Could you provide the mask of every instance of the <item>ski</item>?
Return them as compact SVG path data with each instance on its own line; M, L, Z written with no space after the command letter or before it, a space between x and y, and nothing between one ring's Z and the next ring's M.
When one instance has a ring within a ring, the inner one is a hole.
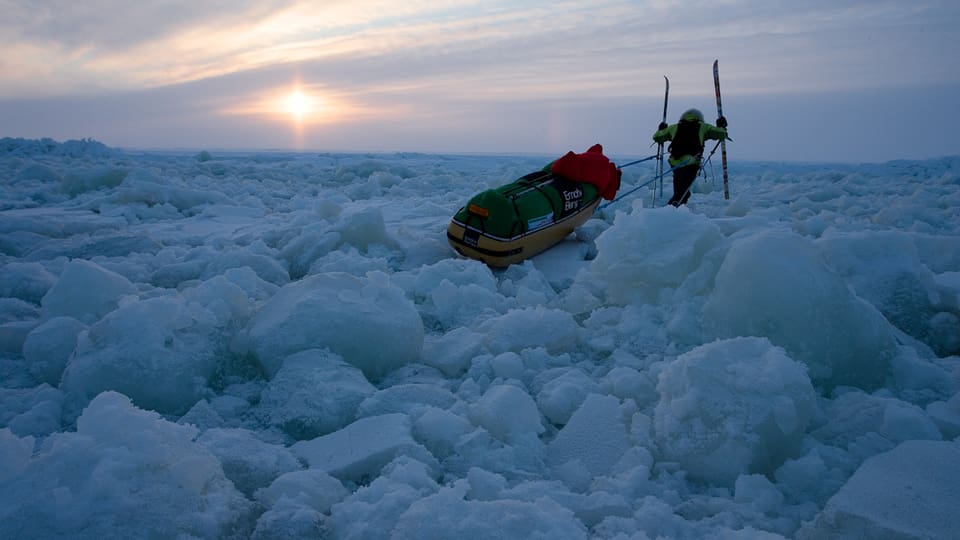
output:
M665 91L663 113L662 118L662 122L666 123L669 91L669 79L664 75L665 83ZM660 195L662 198L663 184L663 150L664 146L661 142L659 146L660 157L659 161L660 187Z
M725 199L729 199L728 175L727 158L725 144L725 140L721 140L721 154L723 175L724 195ZM718 60L715 60L713 67L713 73L717 106L718 114L718 118L723 116L721 98L718 65Z
M663 158L664 156L663 151L664 147L663 143L658 143L657 164L657 172L659 179L660 191L660 195L662 198L663 184ZM665 83L665 90L662 123L666 123L669 91L669 79L664 75ZM656 189L654 189L654 199L656 199Z

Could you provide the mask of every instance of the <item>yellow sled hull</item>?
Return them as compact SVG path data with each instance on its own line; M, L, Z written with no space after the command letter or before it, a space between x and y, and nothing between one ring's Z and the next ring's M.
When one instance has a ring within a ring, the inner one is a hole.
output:
M481 261L492 267L506 267L534 256L554 246L589 219L601 201L599 198L577 212L547 226L510 238L501 238L489 235L475 228L466 226L454 218L448 226L447 237L450 244L458 253L469 258Z

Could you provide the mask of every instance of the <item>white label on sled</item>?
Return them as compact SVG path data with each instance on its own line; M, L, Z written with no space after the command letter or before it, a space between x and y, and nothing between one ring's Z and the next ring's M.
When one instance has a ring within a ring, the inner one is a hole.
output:
M533 230L541 228L549 225L553 223L553 214L551 213L541 217L528 220L528 230Z

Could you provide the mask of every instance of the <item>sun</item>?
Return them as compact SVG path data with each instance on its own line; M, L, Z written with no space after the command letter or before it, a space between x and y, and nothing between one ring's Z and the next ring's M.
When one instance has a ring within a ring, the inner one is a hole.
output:
M290 86L278 89L268 95L268 101L264 104L270 116L275 120L282 120L290 124L297 148L302 148L309 137L327 128L330 124L335 123L343 113L342 103L334 97L330 96L321 86L303 84L299 81L294 81Z
M312 99L305 94L301 89L295 89L286 97L285 104L285 109L290 115L302 121L311 111L311 103Z

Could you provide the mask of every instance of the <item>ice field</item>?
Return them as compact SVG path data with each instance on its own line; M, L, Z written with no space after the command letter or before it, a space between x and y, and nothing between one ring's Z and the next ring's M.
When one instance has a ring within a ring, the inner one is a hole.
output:
M689 206L675 210L646 188L605 207L555 249L502 271L456 255L444 236L451 216L474 194L540 168L556 156L120 151L93 141L0 139L0 532L2 538L656 539L745 538L946 538L960 528L960 171L960 157L859 165L730 161L731 200L724 200L718 162L697 182ZM653 165L625 168L621 193L651 178ZM637 156L609 156L619 164Z

